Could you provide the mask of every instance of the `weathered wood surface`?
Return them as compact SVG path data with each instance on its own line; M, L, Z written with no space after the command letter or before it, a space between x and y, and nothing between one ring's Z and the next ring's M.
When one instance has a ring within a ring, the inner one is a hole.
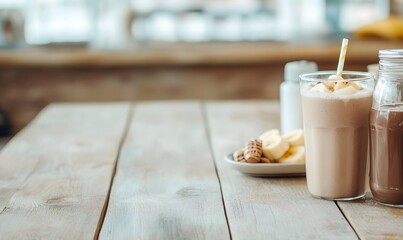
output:
M224 156L232 151L241 148L247 139L258 135L266 130L279 127L279 102L253 102L239 102L207 103L205 112L208 121L211 143L221 184L229 225L233 239L357 239L356 235L333 201L325 201L312 198L306 187L306 182L304 178L254 178L243 175L229 168L224 161Z
M403 209L386 207L375 202L369 194L366 199L349 202L336 202L314 199L308 194L305 178L256 178L243 175L228 167L223 159L226 154L242 147L246 140L266 130L279 126L279 103L274 101L229 101L225 102L144 102L131 105L127 103L105 104L61 104L49 106L26 128L11 140L0 153L0 239L150 239L358 239L403 239Z
M26 128L11 140L5 148L0 152L0 239L92 239L96 232L108 192L119 148L119 144L123 135L129 113L130 104L89 104L67 105L52 105L48 107Z
M200 104L195 102L182 103L174 102L169 103L156 102L136 104L130 128L119 159L111 191L110 199L105 220L102 227L100 239L229 239L229 234L222 202L219 184L209 148L201 112Z
M358 200L350 202L343 202L339 201L338 203L346 218L351 224L361 239L403 239L403 209L387 207L376 202L373 198L371 193L367 193L365 199Z

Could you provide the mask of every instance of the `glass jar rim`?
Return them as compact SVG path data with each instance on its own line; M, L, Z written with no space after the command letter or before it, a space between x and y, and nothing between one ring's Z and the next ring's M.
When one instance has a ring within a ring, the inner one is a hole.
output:
M369 81L374 80L374 75L370 73L366 72L352 71L344 71L342 75L343 76L352 76L354 77L350 77L343 80L337 80L329 79L327 78L331 75L336 75L336 71L319 71L317 72L302 74L299 76L301 81L312 82L333 81L331 82L346 81Z
M379 50L379 58L382 59L403 59L403 49L385 49L383 50Z

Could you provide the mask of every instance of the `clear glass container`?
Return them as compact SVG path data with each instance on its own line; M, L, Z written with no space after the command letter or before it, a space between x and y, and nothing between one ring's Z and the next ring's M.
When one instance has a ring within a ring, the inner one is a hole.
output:
M373 103L370 119L371 131L371 153L370 176L370 186L372 194L377 201L390 206L403 207L403 49L397 49L393 50L379 50L380 64L379 78L374 92Z
M300 85L305 143L305 154L307 183L309 192L315 197L331 200L351 200L364 197L368 172L369 114L371 110L374 81L373 75L368 73L343 71L342 79L333 80L328 78L337 73L334 71L327 71L300 75Z
M94 11L94 0L31 0L26 2L25 7L26 9L25 14L26 18L25 31L26 40L28 44L36 45L57 44L87 44L92 40L95 16Z

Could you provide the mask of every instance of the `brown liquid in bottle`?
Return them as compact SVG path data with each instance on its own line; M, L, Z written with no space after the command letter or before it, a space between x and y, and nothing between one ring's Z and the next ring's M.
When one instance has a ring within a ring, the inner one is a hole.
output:
M385 105L380 108L382 109L372 109L371 112L370 122L371 134L371 154L370 177L370 183L371 191L375 199L381 202L394 205L403 205L403 104L396 104L394 105Z

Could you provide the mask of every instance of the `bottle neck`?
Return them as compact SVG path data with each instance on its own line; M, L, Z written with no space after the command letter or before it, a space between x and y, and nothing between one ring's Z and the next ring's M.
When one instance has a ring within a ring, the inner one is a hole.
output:
M403 59L397 58L381 58L379 64L380 68L379 69L379 79L381 79L389 81L399 81L399 82L403 81Z

